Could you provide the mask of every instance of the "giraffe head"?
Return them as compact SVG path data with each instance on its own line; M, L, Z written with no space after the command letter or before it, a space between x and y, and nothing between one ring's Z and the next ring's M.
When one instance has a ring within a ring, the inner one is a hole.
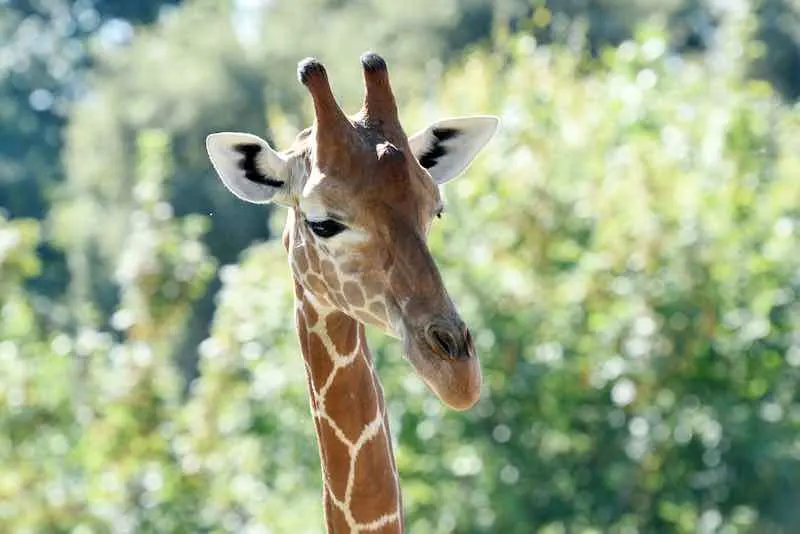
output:
M432 222L443 210L439 187L462 172L493 135L499 122L495 117L479 116L440 120L408 138L400 125L385 61L372 52L361 57L366 92L362 109L350 118L343 113L333 96L324 66L313 58L302 61L297 74L313 99L315 118L313 126L300 133L291 149L280 153L259 137L243 133L215 133L206 138L211 161L226 187L239 198L254 203L278 202L291 208L284 237L295 279L316 310L338 310L362 322L372 324L403 340L406 356L422 379L447 405L460 410L470 408L478 399L482 374L471 337L448 294L425 241Z

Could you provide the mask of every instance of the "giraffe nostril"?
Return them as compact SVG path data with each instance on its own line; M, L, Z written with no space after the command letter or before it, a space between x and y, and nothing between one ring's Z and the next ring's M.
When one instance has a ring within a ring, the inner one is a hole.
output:
M455 335L448 329L435 326L429 326L426 330L426 335L427 341L433 351L442 358L454 359L462 357L461 345Z

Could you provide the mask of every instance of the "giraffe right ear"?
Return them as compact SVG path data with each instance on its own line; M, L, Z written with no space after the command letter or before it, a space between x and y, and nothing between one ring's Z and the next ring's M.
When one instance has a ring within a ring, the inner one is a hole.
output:
M412 152L422 167L428 171L436 184L441 185L453 179L466 169L475 157L496 132L500 120L493 116L469 116L446 119L436 122L419 132L409 137L408 141Z
M290 188L289 181L291 173L290 166L286 158L271 147L266 141L255 135L244 133L221 132L208 135L206 139L206 148L213 165L224 185L237 197L248 202L260 204L281 200Z

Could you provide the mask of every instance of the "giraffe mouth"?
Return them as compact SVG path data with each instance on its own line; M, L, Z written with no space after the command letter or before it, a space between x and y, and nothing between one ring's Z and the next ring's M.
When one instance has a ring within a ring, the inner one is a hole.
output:
M444 327L441 320L432 320L422 327L412 328L403 320L400 335L403 341L405 355L418 375L437 397L449 407L460 411L470 409L479 399L482 379L479 360L474 348L468 329L460 322L449 328Z

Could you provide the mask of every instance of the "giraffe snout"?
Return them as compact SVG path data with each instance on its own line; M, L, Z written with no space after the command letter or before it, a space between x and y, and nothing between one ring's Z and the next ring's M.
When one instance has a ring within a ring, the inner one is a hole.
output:
M438 397L450 408L461 411L470 409L479 400L482 380L479 360L469 331L463 322L455 314L447 316L433 316L414 329L406 329L403 336L407 357L417 373Z

